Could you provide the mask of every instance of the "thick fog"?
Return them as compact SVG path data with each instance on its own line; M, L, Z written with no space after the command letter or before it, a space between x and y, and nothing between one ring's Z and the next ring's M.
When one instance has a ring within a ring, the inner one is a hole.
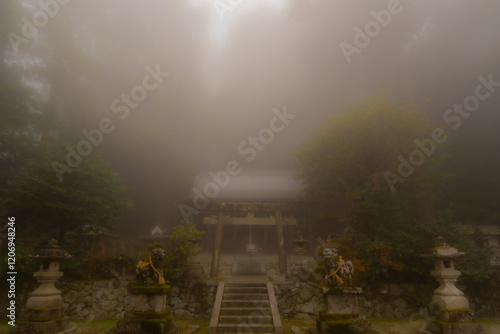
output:
M341 112L349 103L359 101L363 96L391 91L393 98L408 104L416 104L447 130L450 138L448 167L472 176L463 186L463 193L454 195L457 201L482 201L489 207L496 207L500 197L467 198L467 188L482 185L487 194L498 193L500 160L499 154L500 84L492 84L490 93L454 130L443 118L446 111L475 93L480 78L500 83L500 2L484 0L471 1L393 0L163 0L57 1L48 20L39 25L37 35L17 43L15 49L6 38L4 45L6 63L15 68L50 102L45 111L54 114L53 121L65 126L52 129L61 137L76 142L85 139L82 131L97 128L103 118L111 119L115 127L95 150L101 150L128 187L136 209L117 223L145 233L159 221L172 222L175 216L174 202L187 199L197 174L224 170L229 161L236 160L243 171L292 171L299 168L293 153L300 143L308 139L327 117ZM11 32L23 37L23 16L33 23L33 13L44 10L38 1L25 0L23 8L10 17ZM249 137L257 136L264 127L272 130L263 133L266 143L259 142L253 147Z

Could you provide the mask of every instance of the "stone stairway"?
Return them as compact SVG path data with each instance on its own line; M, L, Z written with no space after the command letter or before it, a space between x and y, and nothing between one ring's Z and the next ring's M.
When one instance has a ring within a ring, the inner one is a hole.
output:
M247 283L242 282L238 283L220 283L218 290L210 327L210 334L221 333L281 333L282 329L273 288L272 283L268 282L264 283L249 282Z

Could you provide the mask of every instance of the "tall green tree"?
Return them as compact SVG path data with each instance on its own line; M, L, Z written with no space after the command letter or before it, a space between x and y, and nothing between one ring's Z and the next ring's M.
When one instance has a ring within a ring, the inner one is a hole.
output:
M23 225L38 231L57 230L56 235L61 238L66 230L88 223L104 225L116 218L121 210L129 206L126 200L121 200L125 190L119 183L118 175L112 171L101 156L94 153L84 162L65 176L63 182L58 181L51 162L60 162L67 154L66 145L59 142L56 138L72 141L81 140L81 131L89 122L86 115L95 114L92 85L95 80L93 68L96 59L87 51L88 44L82 42L80 38L88 23L84 16L70 15L76 8L64 5L59 7L59 15L52 17L45 27L39 29L36 38L30 38L13 48L11 39L3 38L0 42L0 115L0 213L15 215L24 221ZM34 12L42 10L38 1L29 0L22 3L7 2L0 4L0 34L6 38L13 33L21 35L22 16L31 18Z
M10 41L8 37L10 33L17 31L19 23L24 12L21 2L5 1L0 3L0 51L0 198L6 198L6 191L9 187L11 181L26 159L33 156L37 153L35 148L36 138L39 133L39 125L43 119L42 114L38 112L39 108L38 95L35 89L26 85L23 81L23 76L13 64L15 58ZM5 208L0 204L0 214L5 214Z
M39 143L40 158L36 159L30 159L20 171L9 190L5 205L10 215L13 215L34 233L48 231L54 236L62 240L66 231L88 224L104 226L108 225L124 211L133 205L124 197L126 189L120 182L118 174L112 171L109 166L98 153L92 153L78 166L74 168L59 181L52 166L53 162L65 155L66 145L54 139L48 139Z
M364 98L359 102L351 105L344 111L330 118L317 131L312 139L302 144L297 153L297 157L302 166L302 177L306 182L306 197L322 209L324 220L334 221L343 226L352 225L373 240L377 239L401 225L419 220L428 220L432 218L431 205L437 203L436 186L442 176L438 172L441 151L437 144L431 157L424 154L425 161L419 166L415 166L414 172L407 177L402 177L396 188L391 187L390 173L397 173L398 167L402 164L400 157L407 160L412 151L419 148L414 141L430 137L434 127L430 123L426 115L414 105L405 105L390 99L389 93Z

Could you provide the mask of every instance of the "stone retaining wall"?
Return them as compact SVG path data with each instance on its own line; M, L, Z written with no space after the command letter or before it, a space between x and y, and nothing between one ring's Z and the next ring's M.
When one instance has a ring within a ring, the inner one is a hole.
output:
M305 319L314 318L323 308L323 297L317 285L297 282L282 282L284 283L275 284L275 294L277 298L279 308L281 315L285 318L292 318L292 317Z
M127 285L130 281L122 280L111 280L109 281L94 281L60 282L57 287L62 291L63 304L67 309L66 314L74 320L87 320L118 319L122 318L126 312L150 310L152 306L150 297L128 293ZM217 282L191 282L181 289L177 287L173 287L167 301L174 316L178 318L210 318L211 312L217 286Z
M384 318L411 319L422 317L426 310L426 306L430 303L434 290L438 284L419 284L405 283L403 284L388 284L375 286L364 289L362 294L359 299L360 312L364 314L369 318ZM316 283L283 282L275 285L275 293L277 298L280 311L284 318L297 318L308 319L315 318L319 311L324 309L323 296ZM491 301L486 300L483 298L469 296L466 290L466 296L470 302L471 310L478 316L495 316Z
M426 307L430 302L433 295L433 290L437 287L433 284L388 284L382 286L364 289L363 295L360 299L360 311L368 317L377 318L387 318L408 319L417 314L421 309Z
M61 290L64 304L67 309L67 313L73 320L115 319L122 318L125 312L151 309L151 302L145 295L133 295L128 292L126 287L129 281L112 279L107 281L88 281L58 282L56 287ZM411 319L419 316L430 301L433 291L438 284L381 284L364 289L359 299L360 305L360 311L368 317ZM323 307L323 296L318 287L318 283L283 282L275 284L275 292L280 312L283 318L290 318L294 317L307 319L314 318ZM211 314L218 283L214 281L186 283L184 287L173 287L168 297L168 303L171 308L172 314L177 318L188 318L209 319ZM490 294L477 294L467 289L465 293L470 302L472 311L478 316L496 316L492 301L495 300L500 305L500 293L494 291ZM18 291L16 300L19 309L24 308L29 294L36 287L27 287Z

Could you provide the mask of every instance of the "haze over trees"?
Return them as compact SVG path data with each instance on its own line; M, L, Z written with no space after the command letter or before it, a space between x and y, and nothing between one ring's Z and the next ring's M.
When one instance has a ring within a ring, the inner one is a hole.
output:
M433 236L442 235L467 253L466 259L459 261L466 282L477 283L489 278L492 271L488 263L490 255L488 249L478 249L474 243L457 230L457 216L451 198L443 189L452 188L452 175L444 166L447 136L445 131L430 121L426 112L413 105L405 105L390 98L390 94L368 96L328 119L315 133L312 139L304 142L296 153L302 172L300 178L306 182L305 197L314 214L312 223L317 234L342 235L345 231L357 240L357 253L366 267L364 275L366 281L375 281L379 278L395 277L418 281L425 280L431 267L418 255L433 246Z
M421 148L414 143L431 135L434 128L423 111L414 106L403 105L393 100L387 94L366 98L327 120L323 126L318 129L312 139L304 143L296 154L302 166L302 177L306 183L306 196L314 207L323 207L327 212L323 219L323 223L328 226L330 222L343 222L341 228L351 226L375 240L377 236L398 228L398 225L418 220L427 222L435 217L432 205L437 203L436 196L437 190L444 185L438 167L443 148L439 147L436 152L436 143L426 144L427 153L413 153ZM397 175L398 170L406 172L404 176ZM412 162L418 163L413 167Z

